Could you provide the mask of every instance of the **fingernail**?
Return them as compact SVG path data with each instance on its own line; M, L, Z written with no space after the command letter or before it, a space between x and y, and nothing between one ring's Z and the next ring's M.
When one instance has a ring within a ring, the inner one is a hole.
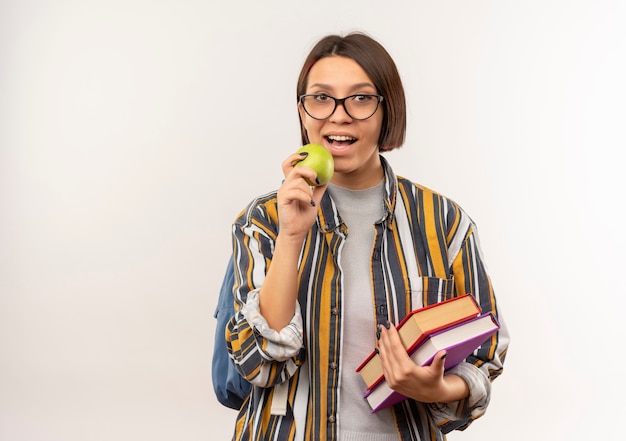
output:
M377 346L374 350L376 354L379 354L379 350Z
M376 339L379 340L381 335L380 328L379 328L376 333Z
M316 205L315 201L311 199L310 202L311 206L315 207Z
M446 353L440 358L443 360L445 360L448 354Z
M385 323L385 327L388 329L390 329L390 322L387 320Z
M299 155L303 157L304 157L308 156L308 152L301 152Z
M315 180L318 185L320 185L320 182L318 177L317 176Z

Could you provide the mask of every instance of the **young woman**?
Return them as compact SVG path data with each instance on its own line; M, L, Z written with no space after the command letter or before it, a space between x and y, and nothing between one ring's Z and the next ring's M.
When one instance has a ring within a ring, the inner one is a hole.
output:
M474 224L458 205L441 195L395 174L381 153L403 145L406 121L405 97L402 84L393 59L379 43L360 32L343 36L331 35L319 40L306 59L297 83L297 100L303 144L318 143L328 148L334 159L335 174L328 185L310 187L317 174L310 168L293 166L302 156L291 154L283 162L284 181L277 191L258 197L245 208L233 224L236 313L226 328L227 346L238 370L255 387L241 408L235 426L234 440L340 440L344 441L443 440L446 432L465 427L484 413L490 398L491 381L501 373L508 342L507 331L500 317L501 330L458 366L444 372L444 350L429 367L418 367L407 355L394 326L412 310L471 292L483 311L499 316L492 286L483 263ZM374 347L378 347L386 381L410 399L374 414L363 396L365 386L356 369Z

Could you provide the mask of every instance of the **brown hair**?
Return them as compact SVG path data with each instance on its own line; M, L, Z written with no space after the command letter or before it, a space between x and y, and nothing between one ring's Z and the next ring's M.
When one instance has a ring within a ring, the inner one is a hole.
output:
M383 112L383 118L382 127L378 142L380 151L389 151L399 147L404 143L406 128L406 106L404 89L395 64L390 55L382 45L364 33L354 32L345 36L335 35L329 35L321 39L311 50L304 63L298 79L297 88L297 99L306 92L309 71L316 62L323 58L333 56L344 56L352 59L360 65L373 82L377 90L384 98L381 104ZM302 143L306 145L309 141L301 119L300 122Z

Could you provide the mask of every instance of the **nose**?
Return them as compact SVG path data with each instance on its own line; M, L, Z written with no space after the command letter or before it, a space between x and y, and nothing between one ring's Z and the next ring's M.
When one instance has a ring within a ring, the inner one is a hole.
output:
M337 122L351 122L352 120L351 116L348 113L345 106L345 100L340 100L342 101L337 101L335 109L329 118L330 121Z

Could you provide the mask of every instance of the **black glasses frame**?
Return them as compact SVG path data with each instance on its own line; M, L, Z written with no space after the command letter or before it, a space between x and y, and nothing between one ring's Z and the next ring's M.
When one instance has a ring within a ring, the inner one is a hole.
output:
M302 104L303 108L308 115L312 118L318 120L324 120L329 118L333 115L336 110L338 105L341 105L346 113L349 117L355 120L365 120L371 118L376 112L380 104L384 98L382 95L376 94L358 94L352 95L342 98L336 98L326 94L305 94L300 96L298 101ZM359 97L359 96L368 97L376 97L377 99L376 107L370 115L364 118L356 118L350 114L346 106L345 105L345 101L352 98ZM323 118L318 118L312 115L309 112L304 104L303 100L308 96L317 97L324 97L332 99L334 103L333 109L327 117Z

